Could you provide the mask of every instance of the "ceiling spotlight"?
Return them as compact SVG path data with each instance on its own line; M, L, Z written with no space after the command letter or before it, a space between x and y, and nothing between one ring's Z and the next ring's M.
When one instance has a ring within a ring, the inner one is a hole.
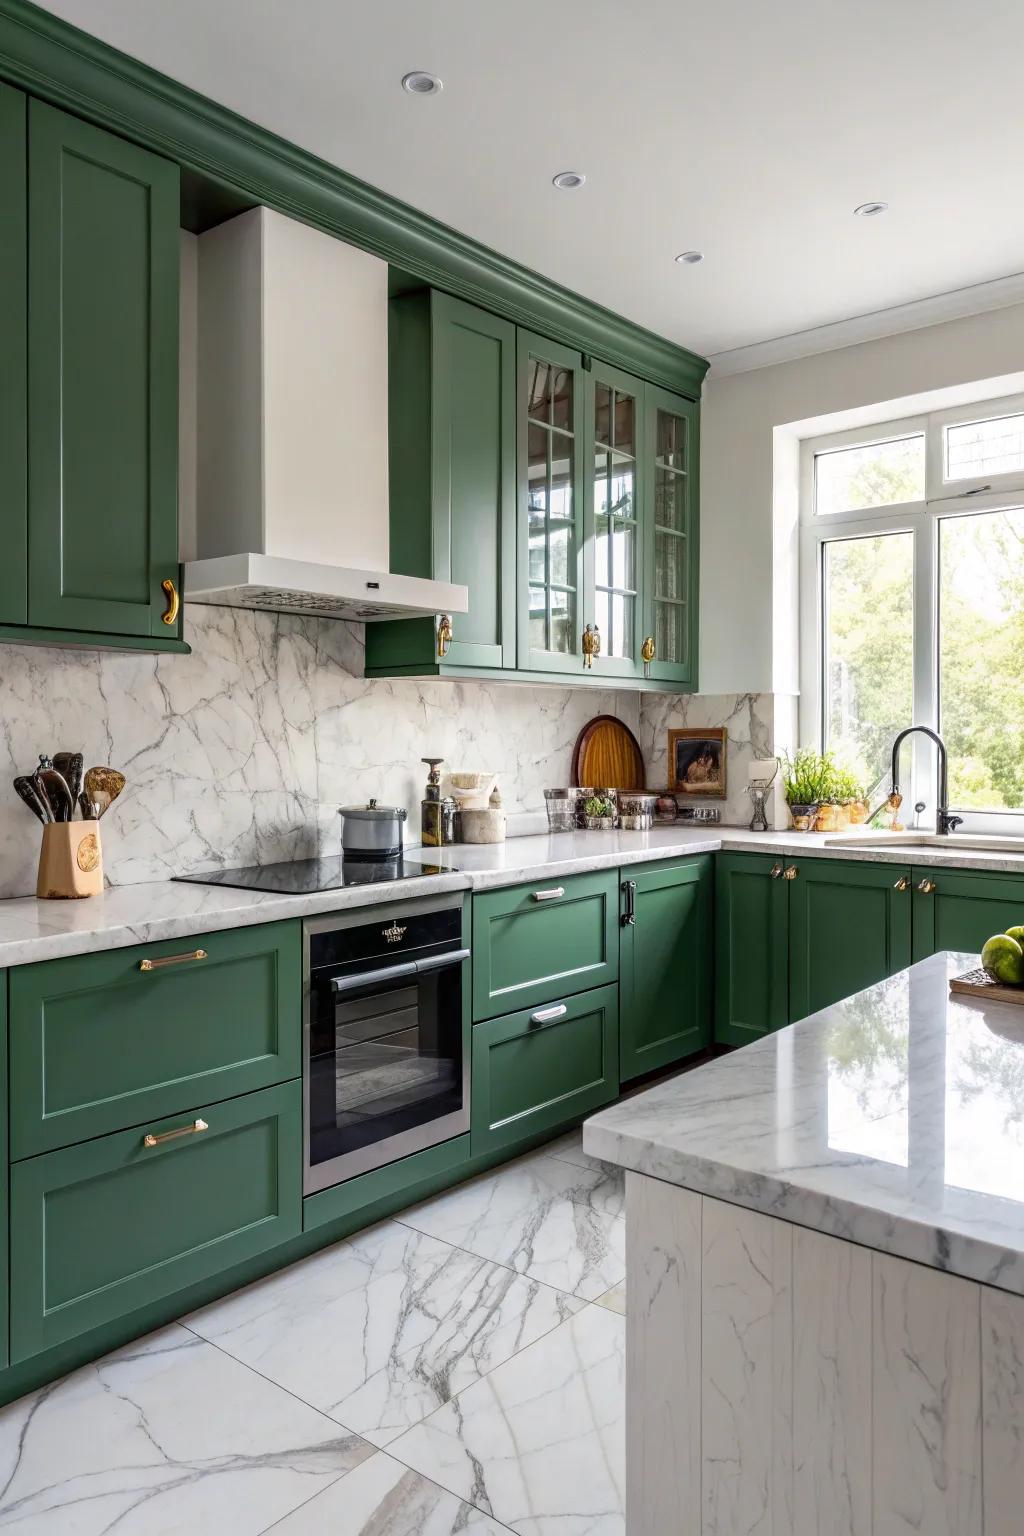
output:
M411 94L423 96L438 94L443 90L443 83L440 78L426 71L416 70L404 75L401 82L403 88Z
M576 190L586 182L586 174L578 171L564 171L555 175L552 180L552 184L557 188L564 190Z
M698 250L688 250L679 254L674 258L676 263L680 264L693 265L701 263L704 259L704 253Z
M877 200L867 202L857 206L853 211L856 216L865 217L873 217L881 214L887 211L889 204L884 201Z

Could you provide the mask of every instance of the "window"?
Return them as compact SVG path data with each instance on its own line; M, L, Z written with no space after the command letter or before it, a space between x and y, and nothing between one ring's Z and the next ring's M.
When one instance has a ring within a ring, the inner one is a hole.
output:
M801 544L801 739L835 751L872 789L877 804L888 784L893 739L904 726L922 723L940 731L948 748L951 807L964 817L964 830L1024 833L1024 399L1016 397L807 441L802 445ZM924 802L921 827L933 827L936 798L935 752L925 738L915 737L900 765L906 823L914 821L914 804Z

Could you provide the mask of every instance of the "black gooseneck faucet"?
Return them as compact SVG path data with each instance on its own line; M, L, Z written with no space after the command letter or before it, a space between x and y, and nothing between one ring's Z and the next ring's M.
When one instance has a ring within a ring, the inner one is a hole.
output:
M949 813L948 802L948 766L947 749L940 735L930 728L922 725L915 725L900 731L893 744L891 773L893 798L899 795L899 751L905 739L915 733L922 733L934 742L937 748L939 761L938 774L938 797L936 819L936 835L947 836L962 823L962 817Z

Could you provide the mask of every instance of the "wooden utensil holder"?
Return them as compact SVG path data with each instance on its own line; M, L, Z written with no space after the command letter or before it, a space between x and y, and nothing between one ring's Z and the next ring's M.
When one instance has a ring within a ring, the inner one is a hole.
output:
M49 823L43 826L36 892L38 899L78 899L101 893L104 887L101 845L98 820Z

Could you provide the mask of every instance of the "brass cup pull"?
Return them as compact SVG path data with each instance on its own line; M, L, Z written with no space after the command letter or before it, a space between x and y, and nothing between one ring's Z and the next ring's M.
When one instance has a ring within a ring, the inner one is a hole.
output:
M154 959L144 958L139 962L139 970L143 972L149 972L159 968L190 962L203 960L207 958L207 952L200 948L191 952Z
M797 878L798 874L798 867L794 865L791 865L783 870L783 878L788 881L791 881Z
M925 894L932 894L937 888L937 883L929 879L925 878L919 884L917 888L920 893Z
M162 622L170 627L176 623L180 607L180 597L175 584L171 579L164 579L161 584L167 604L166 610L162 616Z
M563 897L565 893L563 887L557 887L533 892L533 899L538 902L557 899Z
M641 656L644 667L644 677L650 677L650 668L651 664L655 658L656 652L655 641L653 636L648 636L645 639L641 648Z
M778 879L783 875L784 865L779 861L778 863L774 864L770 872L770 877L773 879Z
M453 623L452 616L448 614L441 614L437 628L437 653L438 659L442 659L446 656L453 638Z
M159 1134L146 1133L142 1140L144 1147L149 1148L155 1147L166 1142L201 1133L209 1129L208 1123L198 1117L192 1124Z
M903 875L895 882L894 889L899 892L905 892L910 888L911 882L909 876Z

